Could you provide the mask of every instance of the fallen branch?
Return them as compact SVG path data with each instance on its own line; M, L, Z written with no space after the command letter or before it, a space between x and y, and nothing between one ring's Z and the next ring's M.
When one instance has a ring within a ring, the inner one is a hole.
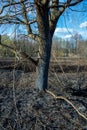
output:
M87 117L80 112L79 111L73 104L73 103L66 98L62 96L57 96L52 92L48 90L46 90L46 92L53 96L55 99L60 99L65 101L73 107L74 109L78 114L79 115L86 120L87 120Z
M36 60L32 58L32 57L28 55L24 52L21 52L14 48L5 44L2 44L0 41L0 45L11 50L15 55L18 60L19 60L21 56L24 60L25 59L30 60L36 67L38 63L38 59Z

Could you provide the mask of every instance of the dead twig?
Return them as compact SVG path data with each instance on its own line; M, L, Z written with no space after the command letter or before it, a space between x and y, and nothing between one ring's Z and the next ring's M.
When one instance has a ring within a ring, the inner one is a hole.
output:
M87 120L87 117L80 112L79 111L73 104L73 103L66 98L62 96L57 96L52 92L48 90L46 90L46 92L53 96L55 99L60 99L65 101L73 107L74 109L78 114L79 115L86 120Z

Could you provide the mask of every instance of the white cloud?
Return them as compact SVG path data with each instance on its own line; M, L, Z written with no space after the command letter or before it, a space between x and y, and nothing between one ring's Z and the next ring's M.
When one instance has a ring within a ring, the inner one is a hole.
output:
M71 35L65 35L64 38L66 39L71 38Z
M80 28L82 28L87 27L87 21L84 22L80 24Z
M72 32L73 30L69 28L68 29L66 28L56 28L55 33L67 33L68 31Z
M55 31L54 36L59 37L66 39L69 39L77 33L82 35L82 38L87 39L87 30L85 29L81 30L83 29L80 28L76 30L75 30L72 28L68 28L68 31L67 28L59 28L57 27ZM87 25L87 22L83 22L86 23Z

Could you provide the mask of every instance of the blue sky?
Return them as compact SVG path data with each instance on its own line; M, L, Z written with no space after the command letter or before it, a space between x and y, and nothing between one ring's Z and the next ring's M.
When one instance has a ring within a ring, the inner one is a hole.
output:
M60 18L57 24L57 25L54 36L59 37L61 37L67 39L69 38L76 33L81 34L84 39L87 39L87 0L84 0L84 1L77 5L73 7L70 7L71 9L67 9ZM78 12L76 11L71 11L72 8L74 10L78 10ZM62 2L64 2L64 0L59 0Z
M87 39L87 0L84 0L84 1L77 5L73 7L70 7L71 9L70 9L66 9L66 10L60 18L57 24L56 30L55 31L54 36L59 37L61 37L67 39L69 38L76 33L81 34L83 38ZM9 33L10 36L10 33L12 37L12 26L13 25L8 26L10 25L6 26L4 29L2 25L2 29L1 27L0 30L2 30L2 33ZM27 32L25 30L23 27L20 27L18 31L19 31L20 34L21 32L25 33ZM71 10L72 9L74 10L78 10L80 12L75 11L71 11ZM60 0L60 2L63 2L67 0L65 0ZM16 25L13 26L17 28L19 27ZM15 34L13 33L13 36ZM14 29L13 30L14 33ZM25 32L23 32L23 31L25 31Z

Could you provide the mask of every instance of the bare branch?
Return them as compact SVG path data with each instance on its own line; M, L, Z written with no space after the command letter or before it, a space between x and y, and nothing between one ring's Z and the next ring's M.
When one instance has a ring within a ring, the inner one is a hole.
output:
M21 2L22 10L24 18L26 23L26 27L28 31L28 34L33 32L32 31L32 30L30 25L28 25L29 21L27 15L27 13L25 5L22 1L24 0L20 0Z
M19 4L24 2L28 0L22 0L22 2L12 2L3 6L0 11L0 14L4 12L3 11L5 8L10 6Z
M77 5L78 4L84 0L77 0L73 2L71 1L73 0L67 0L66 2L62 3L58 2L58 0L53 0L52 3L48 8L53 11L50 11L50 15L49 19L50 29L51 35L53 36L55 28L56 28L56 25L59 18L65 10L65 9L70 7L73 6ZM54 14L55 14L55 15L54 16Z
M68 7L71 11L80 12L87 12L86 8L85 10L79 10L73 9L69 7Z
M29 60L36 66L38 65L38 60L36 60L31 57L25 53L24 52L20 52L20 53L22 57L23 58Z
M67 7L72 6L74 6L78 4L84 0L78 0L75 2L67 4L69 3L66 4Z
M36 67L38 63L38 60L36 60L31 57L24 52L21 52L14 48L5 44L0 43L0 45L11 50L16 56L19 60L21 56L24 60L25 59L30 60Z
M60 16L61 16L65 9L65 6L63 5L59 5L59 1L57 0L53 0L51 6L52 9L50 11L50 15L49 20L50 30L51 36L53 36L56 26L58 20ZM52 7L53 5L53 9ZM60 9L60 7L61 7L61 8ZM55 14L55 15L54 16L54 14Z
M35 20L27 22L29 23L27 24L32 24L36 22L37 22L36 18Z

